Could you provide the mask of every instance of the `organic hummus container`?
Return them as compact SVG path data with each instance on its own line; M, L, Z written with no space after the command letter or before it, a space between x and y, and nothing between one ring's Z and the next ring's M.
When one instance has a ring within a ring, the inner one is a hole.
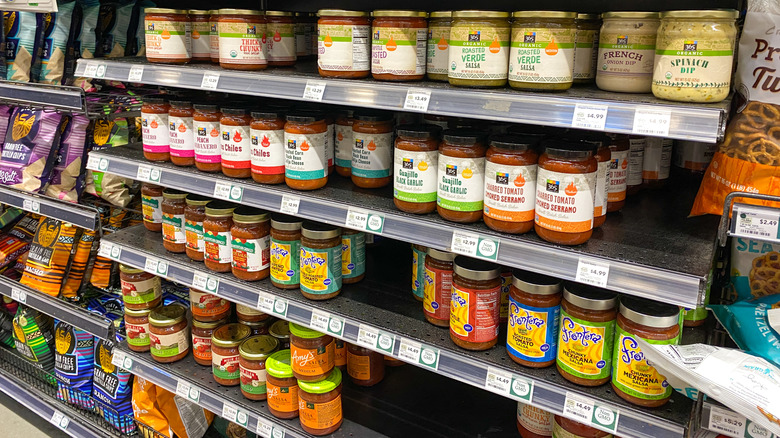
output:
M656 35L659 24L659 14L655 12L609 12L602 14L603 22L599 38L599 50L597 64L596 85L602 90L619 92L636 93L647 93L651 91L656 43Z
M500 87L506 85L507 80L510 34L509 13L496 11L464 10L454 12L449 41L449 61L448 78L450 84L459 86L478 87Z
M572 86L573 77L575 42L576 31L575 20L576 13L557 11L518 11L513 14L514 20L512 24L512 39L509 57L509 84L512 88L537 91L559 91L568 89Z

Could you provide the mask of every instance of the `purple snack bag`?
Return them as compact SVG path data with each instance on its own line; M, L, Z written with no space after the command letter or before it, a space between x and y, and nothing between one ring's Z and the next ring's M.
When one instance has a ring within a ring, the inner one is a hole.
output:
M50 183L46 190L46 195L71 202L77 202L84 187L84 181L86 157L85 143L86 137L86 131L89 121L84 115L74 115L70 117L64 117L61 126L60 146L56 163L51 173Z
M56 160L56 156L59 146L59 130L62 114L24 108L15 108L12 114L10 126L6 133L5 140L0 158L0 183L21 190L37 193L41 191L47 183Z
M14 107L7 105L0 105L0 141L4 141L8 127L10 123L10 117Z

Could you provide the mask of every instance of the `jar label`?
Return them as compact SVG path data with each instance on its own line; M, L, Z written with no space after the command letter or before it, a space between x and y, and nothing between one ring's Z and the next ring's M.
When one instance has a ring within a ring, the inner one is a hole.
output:
M269 407L275 411L285 413L298 411L298 386L280 387L275 385L268 381L266 382L267 396L267 403Z
M300 256L300 282L301 290L306 293L318 295L325 295L340 291L342 284L342 278L341 245L330 248L322 249L312 249L301 245Z
M189 340L186 328L173 334L159 334L150 333L150 353L154 356L161 358L169 358L188 351L189 347Z
M425 269L424 262L426 255L425 251L421 251L412 245L413 254L412 267L412 293L421 300L424 298L425 276Z
M352 175L365 178L382 178L390 176L393 160L392 156L393 142L393 133L371 134L353 132L354 145L352 149Z
M249 369L240 366L240 386L242 391L250 394L257 395L266 394L267 390L266 383L266 369L259 370Z
M512 29L512 39L509 60L509 80L523 82L546 83L570 83L573 79L575 36L576 31L575 27L545 28L526 28L515 26Z
M478 290L460 287L453 283L450 307L450 332L460 339L469 342L490 342L498 336L499 324L500 286L487 290Z
M570 432L562 428L558 423L558 422L553 419L552 432L552 438L584 438L580 436ZM608 434L601 438L613 438L614 435Z
M336 366L338 367L347 365L347 347L341 339L336 339Z
M365 273L365 234L361 232L354 234L342 234L342 278L355 278Z
M299 261L300 261L300 240L290 241L281 241L272 238L270 252L270 274L273 281L280 284L289 285L296 285L300 283Z
M149 324L133 324L125 323L125 328L127 336L127 341L129 345L139 347L144 347L150 345L149 329Z
M509 294L512 282L513 275L511 271L501 273L502 282L501 291L500 311L499 314L501 322L505 322L508 320L509 308Z
M232 250L229 244L231 237L230 231L226 231L214 233L214 231L204 230L204 239L205 247L204 258L207 260L218 263L231 263L232 259Z
M426 265L424 265L424 274L423 307L427 315L435 319L445 321L450 319L450 305L452 294L452 281L453 271L437 269Z
M354 144L353 133L351 125L343 125L335 124L335 165L340 167L351 168L352 152L352 148Z
M165 153L169 152L169 145L168 118L167 114L158 114L142 113L142 136L143 150L147 152L156 153Z
M252 173L263 175L275 175L284 174L284 161L285 157L284 140L284 130L264 130L250 129L251 145L251 169Z
M195 289L189 289L189 300L191 304L191 310L195 319L204 318L209 318L217 316L224 313L229 313L231 304L230 302L215 295L199 291Z
M204 122L194 121L193 125L195 133L195 156L196 162L207 163L221 163L220 124L219 122Z
M251 317L254 316L262 316L266 314L252 307L237 303L236 304L236 313L242 315ZM260 319L265 319L264 317Z
M560 332L558 339L557 363L560 369L574 376L584 379L597 380L609 377L612 366L612 354L615 320L604 322L593 322L573 317L561 309Z
M203 236L203 223L189 220L185 220L185 226L186 248L198 252L205 252L205 244Z
M239 355L221 355L217 353L212 348L212 370L214 377L225 380L240 379Z
M157 299L161 296L161 283L158 276L143 280L130 282L130 281L121 280L121 286L123 301L128 304L144 304L149 303Z
M311 180L323 178L327 176L327 158L325 152L325 147L326 133L308 134L296 134L285 132L285 177L296 180Z
M220 150L222 167L232 169L245 169L250 168L251 158L251 152L249 126L233 126L220 124L221 135Z
M296 42L293 23L267 23L268 35L266 39L268 47L268 61L294 61L297 59L296 52Z
M353 26L349 25L318 25L318 67L323 70L334 71L370 71L370 47L371 43L370 36L371 30L370 26L364 25Z
M395 148L394 165L394 197L400 201L416 203L434 202L437 198L438 151L414 152Z
M609 173L610 161L599 161L598 165L594 209L594 217L599 217L605 215L607 211L609 180Z
M146 195L142 195L142 210L145 223L146 222L156 224L162 223L162 211L161 206L163 199L162 197L153 197Z
M615 335L615 342L613 354L612 384L619 390L631 396L646 400L657 400L671 397L672 387L658 371L647 363L646 359L637 342L637 336L626 331L617 324ZM675 338L667 340L658 340L642 339L651 344L662 345L675 345L679 343L679 334Z
M536 189L537 164L523 166L499 164L486 160L485 167L484 206L484 215L497 220L512 222L525 222L533 220L534 216Z
M256 65L267 65L266 46L266 24L258 22L244 23L236 23L219 21L218 25L219 31L219 62L227 64Z
M192 39L191 43L192 49L192 58L210 58L211 48L210 50L211 42L211 27L209 22L192 22Z
M662 24L661 37L656 46L653 79L653 87L669 87L669 90L663 90L663 95L678 96L682 93L689 96L692 91L684 91L679 89L695 89L692 93L701 94L700 100L704 101L706 97L715 94L726 96L730 90L733 60L734 35L729 36L725 30L711 35L696 40L682 37L684 33L673 30L678 24Z
M627 186L636 186L642 184L642 173L644 157L644 152L646 145L646 138L633 139L629 140L630 144L629 155L628 172L626 182Z
M517 301L510 294L509 301L509 309L507 343L507 349L511 355L530 362L546 362L555 360L557 350L556 348L558 332L560 306L548 307L535 307L526 305Z
M717 144L712 144L696 142L685 142L674 148L674 162L675 166L694 171L701 172L705 170L711 161L717 148Z
M628 159L629 151L627 150L621 151L611 150L611 159L609 165L609 173L608 202L616 202L626 200L626 180L628 172Z
M448 72L448 55L450 31L450 26L440 26L430 25L428 29L427 60L427 73L432 74L442 74L446 75Z
M175 244L186 244L186 236L184 228L185 217L184 214L175 214L163 213L163 219L162 232L164 241Z
M294 373L305 376L314 376L328 373L335 366L335 342L331 341L328 345L313 349L309 349L297 347L294 343L291 343L291 366Z
M518 403L517 408L517 421L527 430L533 434L548 437L553 435L553 426L554 418L552 413L524 403Z
M232 253L232 267L237 270L245 272L258 272L270 268L270 236L266 235L256 239L245 239L233 237L231 241Z
M599 39L598 70L599 76L609 76L619 80L620 76L627 75L635 75L648 76L648 83L652 74L656 45L656 33L644 35L632 35L610 32L602 32Z
M348 352L347 355L347 372L349 376L356 380L367 381L371 379L370 355L359 355Z
M193 345L193 356L201 361L205 361L212 362L211 345L211 337L203 337L195 335L192 335Z
M334 127L335 123L327 123L327 130L325 138L325 156L327 163L328 167L334 166L335 146L335 141L334 134L335 130Z
M578 79L591 80L595 78L595 73L598 54L599 30L584 30L578 29L576 33L575 53L574 62L574 70L573 79Z
M191 26L189 21L180 21L156 20L145 18L145 44L147 57L152 58L165 58L173 60L187 60L191 59Z
M217 21L210 21L210 30L211 28L210 37L210 56L212 59L212 61L218 61L220 53L219 48L219 26Z
M303 398L298 398L300 423L309 428L320 430L330 428L338 424L343 419L341 395L337 395L335 399L324 403L314 403L305 401Z
M593 225L597 172L582 174L561 173L544 169L539 167L537 176L535 222L539 226L554 231L571 233L586 232L592 229Z
M310 37L307 33L307 27L305 23L295 23L294 28L295 40L296 56L301 57L307 56L310 54L306 47L311 45L311 41Z
M481 211L483 207L485 158L459 158L439 154L438 161L438 180L437 205L448 210L463 212Z
M642 178L651 181L668 179L670 174L672 150L673 141L671 139L653 138L648 138L646 142L646 147L644 152Z
M427 40L427 28L420 28L374 27L372 45L372 74L412 75L425 75Z
M172 157L194 157L194 142L193 117L181 117L169 115L168 119L169 125L169 132L170 152Z
M503 27L472 25L458 25L451 28L449 44L449 70L447 75L451 78L475 80L507 80L510 31L509 27Z

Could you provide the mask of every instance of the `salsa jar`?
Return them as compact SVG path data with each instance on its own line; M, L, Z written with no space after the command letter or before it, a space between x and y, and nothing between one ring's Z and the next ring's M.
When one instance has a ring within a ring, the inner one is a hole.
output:
M592 83L595 81L598 58L599 31L601 26L601 21L598 14L582 13L578 13L575 21L576 27L575 48L573 82L577 84L582 83Z
M499 319L499 324L505 324L508 322L509 310L509 296L513 278L512 268L502 267L501 272L501 278L502 280L501 291Z
M166 189L163 193L162 211L163 215L163 224L162 228L163 242L163 246L167 251L175 253L184 253L186 248L185 219L184 211L186 207L186 201L187 193L171 189Z
M362 232L348 229L344 229L342 233L342 284L348 284L357 283L363 279L365 275L365 261L366 257L365 246L366 235Z
M170 159L173 164L179 166L191 166L195 164L194 155L194 143L193 110L191 102L182 100L171 100L168 115Z
M416 244L412 244L412 280L411 288L413 295L417 300L422 302L424 298L425 274L425 259L428 249L427 247Z
M220 126L221 114L218 106L209 104L195 104L193 115L193 127L195 134L195 148L194 152L195 160L195 165L198 170L206 172L221 172L221 153Z
M363 78L368 77L371 71L371 41L370 37L371 27L367 12L335 9L320 9L318 13L318 58L317 62L319 75L325 77L350 78Z
M273 336L278 342L281 350L290 348L290 336L289 323L284 320L277 320L270 325L269 331L269 335Z
M683 170L689 174L701 174L706 170L718 148L717 144L700 142L677 140L674 148L673 163L675 167Z
M558 415L554 415L553 426L553 437L579 438L612 438L612 435L608 433Z
M450 32L452 23L452 11L435 11L430 13L430 18L428 26L428 35L426 65L427 79L439 81L448 81L448 71L449 61L448 57Z
M285 349L276 352L266 359L266 373L267 404L270 413L276 417L282 419L290 419L298 417L298 381L293 374L291 366L291 353L289 349Z
M517 428L522 438L548 438L553 436L553 415L552 413L522 402L517 402Z
M298 190L314 190L325 186L328 179L328 166L326 154L326 144L327 126L324 118L321 114L301 113L288 115L284 129L285 157L285 183L291 188Z
M163 223L162 217L163 217L161 205L163 201L163 188L159 186L147 183L142 183L141 190L143 221L145 228L154 232L161 232Z
M270 66L291 66L295 65L297 58L296 49L295 24L295 20L292 12L280 11L265 11L267 31L266 35L268 64Z
M632 135L628 136L629 148L629 152L628 171L626 181L626 192L628 196L636 193L642 188L645 150L647 145L647 141L648 137Z
M136 352L146 352L150 350L150 333L148 317L152 309L143 309L135 310L125 306L124 313L124 318L126 335L128 348Z
M609 147L610 140L606 136L594 143L595 157L598 163L596 191L594 205L594 228L599 227L605 223L608 209L608 202L610 178L611 154Z
M248 327L250 330L251 336L262 335L268 335L270 326L272 321L270 318L265 320L255 322L247 321L243 320L239 318L238 322L243 325Z
M312 46L312 38L310 29L307 22L309 13L303 12L295 12L294 17L295 25L294 23L295 44L296 58L299 60L303 60L308 59L312 51L311 44Z
M342 373L338 368L334 368L332 372L324 379L316 382L299 381L299 415L301 426L304 431L316 436L328 435L338 430L343 421L342 401L341 397L342 385Z
M642 172L643 185L647 187L661 187L666 183L670 175L673 143L672 139L656 137L647 137L644 153Z
M342 285L342 233L339 227L309 221L302 223L301 234L300 265L300 288L304 297L314 300L325 300L335 297L340 293Z
M534 368L542 368L547 367L555 363L560 311L560 305L562 296L560 280L550 277L534 273L518 270L513 271L512 284L510 288L507 343L507 350L511 359L522 365Z
M392 181L391 172L393 164L393 119L391 114L371 111L361 111L355 113L353 125L353 142L351 168L351 178L354 185L363 188L379 188L387 185Z
M207 204L211 202L211 198L192 194L188 194L186 198L186 206L184 210L186 247L185 251L188 257L194 261L203 261L204 257L205 247L203 228L203 222L205 218L205 209Z
M143 104L141 110L142 139L144 158L149 161L170 161L170 149L168 119L169 105L167 101L164 97L156 96L143 97Z
M561 91L571 88L573 80L576 28L575 21L576 13L559 11L515 11L513 15L511 46L509 54L509 85L516 89L538 91Z
M434 248L428 248L427 253L424 259L424 274L423 305L424 315L427 321L435 325L442 327L449 327L450 323L450 303L452 296L452 292L453 262L456 256L452 253L438 250Z
M271 217L271 226L270 271L271 283L275 286L282 289L294 289L300 287L300 245L302 220L294 217L274 213Z
M220 144L221 168L224 175L236 178L249 178L251 175L251 158L250 127L251 119L246 109L242 108L223 108L220 123L221 139Z
M232 268L233 275L239 279L247 281L256 281L268 277L270 270L270 214L257 209L246 207L238 207L233 214L233 224L231 228Z
M150 331L150 350L152 358L156 361L162 363L170 363L175 362L186 357L190 349L190 342L188 324L186 317L186 307L176 304L170 304L154 308L149 315Z
M525 233L533 229L535 202L538 153L534 150L539 140L535 137L524 137L509 135L491 137L490 146L486 152L483 219L486 225L493 230L515 234Z
M427 13L413 10L375 10L372 14L372 61L371 70L373 78L378 80L401 81L411 81L424 79L426 71L427 27Z
M241 375L239 365L239 347L243 341L251 335L250 329L243 325L236 323L226 324L214 330L211 341L212 361L212 372L215 382L224 386L236 386L240 384L240 379Z
M502 281L500 275L500 270L497 265L487 262L458 255L453 262L452 293L450 305L450 337L456 345L464 349L479 351L489 349L497 343L499 328L499 306Z
M266 53L266 19L261 11L241 9L220 9L218 18L219 40L219 64L221 68L237 70L261 70L267 68L268 64Z
M678 345L681 337L680 320L681 309L677 306L624 295L620 300L613 355L613 364L611 385L615 393L626 401L642 407L656 407L664 405L670 398L673 390L664 377L653 366L649 365L637 342L637 338L642 339L651 344L664 345Z
M462 223L471 223L479 221L483 216L484 176L486 147L484 143L485 137L481 132L457 129L444 131L443 140L439 146L438 171L437 213L446 220Z
M342 372L346 371L347 361L347 346L344 341L339 339L335 339L335 366L343 371Z
M340 175L346 177L351 177L351 169L352 149L354 145L352 126L354 122L354 114L353 110L347 109L341 109L335 121L335 139L334 143L335 171Z
M556 360L556 365L561 376L575 384L586 386L599 386L609 381L612 367L612 355L618 299L615 293L600 288L573 283L568 283L564 286L560 317L560 330Z
M236 312L238 320L242 323L247 322L256 322L265 321L269 319L270 315L267 314L256 309L256 308L238 303L236 303Z
M602 13L603 23L600 32L596 85L603 90L616 92L637 93L650 93L652 88L653 71L656 47L657 30L660 24L658 12L615 11Z
M209 20L210 26L210 59L211 63L215 64L219 64L220 59L219 44L219 10L210 10Z
M277 351L279 344L277 340L271 336L267 335L261 335L257 336L252 336L243 341L239 348L240 387L242 395L250 400L266 400L267 396L266 360L272 354Z
M189 10L190 21L191 25L191 35L192 61L197 62L210 62L211 29L210 18L211 11L207 10Z
M454 11L449 40L448 60L449 58L448 80L451 85L473 87L501 87L507 84L510 35L509 13L496 11L465 10Z
M332 174L335 169L334 159L335 155L335 119L329 114L324 114L327 131L326 129L325 144L325 156L327 164L327 169L328 175Z
M120 264L120 280L123 300L125 309L140 310L155 308L160 304L162 299L161 282L160 277L126 265Z
M402 125L397 128L396 133L394 161L394 183L393 198L394 204L399 210L410 213L421 214L431 213L436 209L437 189L438 154L439 140L441 129L434 125Z
M384 355L355 344L348 344L347 349L347 372L353 383L359 386L373 386L382 381L385 374L385 370Z
M147 60L152 63L184 64L192 61L191 36L191 25L188 10L156 8L144 8L145 47Z
M608 195L607 212L612 212L621 210L625 204L627 187L626 182L628 174L629 158L630 148L627 136L613 136L609 144L610 154Z
M193 319L203 322L210 322L222 320L228 318L231 313L231 302L212 294L210 294L190 287L189 292L189 298Z
M227 319L206 322L193 319L191 332L192 334L193 358L199 365L206 366L212 366L211 340L214 330L222 326L227 324Z
M234 205L226 202L218 201L213 201L206 205L205 216L203 223L205 249L204 256L204 265L210 270L217 272L231 272L232 254L232 250L230 245L232 239L230 231L233 225L233 213L235 209Z
M593 232L594 209L598 164L590 145L562 140L549 140L544 142L545 149L538 162L535 215L535 230L538 236L544 240L563 245L578 245L589 240Z
M333 337L294 323L290 323L291 361L292 370L296 378L300 381L316 382L326 378L331 372L335 366L335 342Z
M284 127L286 122L280 113L272 111L251 111L252 120L250 124L251 154L251 176L254 181L265 184L280 184L284 182L285 166Z

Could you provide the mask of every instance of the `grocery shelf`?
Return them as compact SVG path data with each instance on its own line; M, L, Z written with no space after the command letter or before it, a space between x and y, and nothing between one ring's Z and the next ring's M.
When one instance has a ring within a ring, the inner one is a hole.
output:
M664 101L647 94L625 94L606 92L590 87L576 87L562 93L539 93L514 91L510 89L482 90L452 87L447 84L429 81L400 83L389 83L369 79L357 80L322 78L317 74L315 62L301 63L294 68L281 69L276 68L258 72L232 71L209 65L170 65L152 64L141 58L124 58L120 59L79 59L75 75L103 79L258 96L296 100L315 100L323 103L392 110L403 110L411 89L412 96L427 96L427 113L440 115L484 119L568 128L573 126L575 110L586 111L584 105L600 105L606 113L604 130L608 132L647 134L650 130L660 136L713 143L724 137L729 101L713 104L689 104ZM653 121L643 125L644 115L659 114L666 123L659 126ZM324 86L324 92L306 93L308 83L311 92L313 85Z
M700 427L717 433L726 436L734 438L776 438L776 435L772 433L762 426L753 422L742 415L737 413L726 407L710 399L703 401L700 422Z
M142 151L137 147L121 147L89 154L88 168L206 196L227 198L233 193L233 200L267 210L286 212L305 218L354 229L354 212L367 213L382 220L380 229L370 229L364 216L363 228L383 236L445 250L451 250L454 238L465 235L493 243L497 249L492 258L500 264L555 276L567 280L576 280L581 267L596 265L607 268L605 288L687 307L695 307L704 297L704 289L715 253L718 218L710 216L686 218L696 189L689 184L670 184L667 190L646 191L630 198L622 212L609 215L606 222L585 245L566 247L544 242L533 233L515 236L495 232L480 224L463 225L443 220L437 214L415 215L402 212L393 207L392 187L376 190L358 189L348 180L334 174L325 188L309 192L294 191L283 185L275 186L255 184L250 180L239 180L164 163L151 163L144 160Z
M71 223L77 226L91 230L99 229L100 219L99 213L94 209L85 206L64 201L41 195L34 194L18 190L5 186L0 185L0 203L8 205L63 221Z
M49 85L34 83L28 83L8 81L0 81L0 102L29 106L37 108L52 109L79 112L86 112L85 93L80 87Z
M565 409L576 401L589 405L596 411L606 411L619 420L613 426L597 424L593 426L620 436L639 438L683 437L693 410L693 401L674 393L671 403L661 409L642 409L628 404L614 394L608 385L595 388L579 387L564 380L554 368L532 370L516 364L507 356L503 333L496 347L483 352L473 352L457 348L449 338L447 330L432 325L424 320L420 303L412 298L410 288L411 268L409 247L386 240L382 247L369 250L367 276L361 283L345 286L338 297L325 301L311 301L304 298L297 289L284 291L273 287L268 280L250 283L235 279L232 275L206 272L203 263L190 261L185 255L168 253L164 248L159 234L147 231L142 225L117 232L101 240L101 253L116 261L160 275L177 282L213 293L228 300L257 308L272 315L329 333L348 342L359 344L452 379L497 393L512 400L527 402L556 414L583 420Z

